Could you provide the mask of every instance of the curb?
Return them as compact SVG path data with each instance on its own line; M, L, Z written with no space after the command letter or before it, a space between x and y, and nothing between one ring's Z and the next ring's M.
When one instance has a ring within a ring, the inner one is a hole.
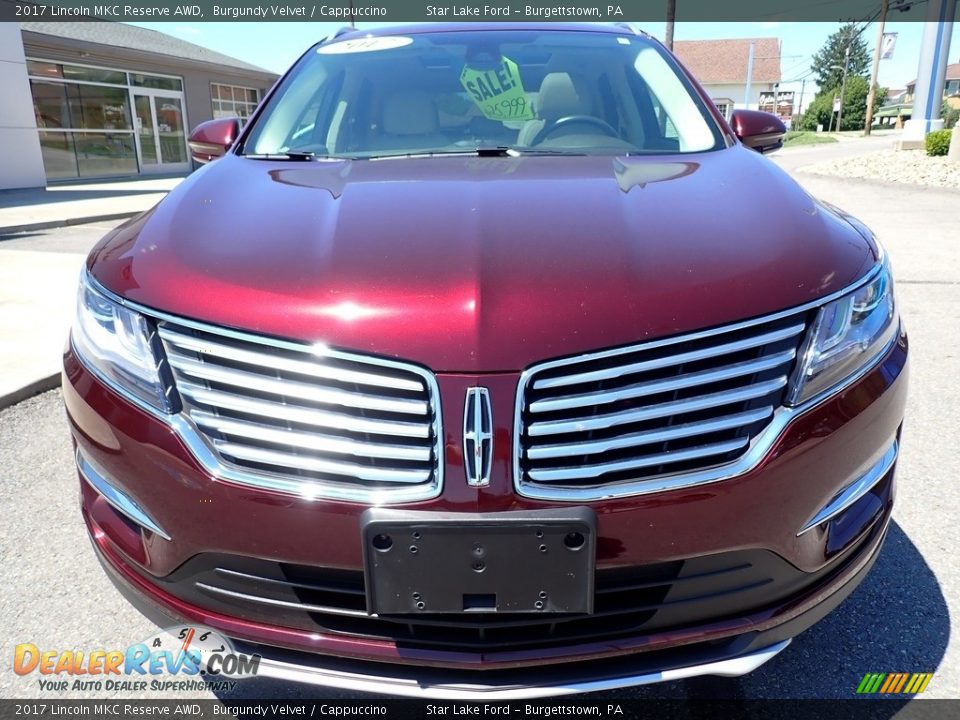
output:
M119 213L105 214L33 223L9 226L0 226L0 236L30 231L51 229L69 226L86 224L96 222L126 219L140 214L143 210L136 210Z
M4 395L0 396L0 410L3 410L38 394L60 387L61 383L61 374L59 371L55 373L30 383L25 386Z

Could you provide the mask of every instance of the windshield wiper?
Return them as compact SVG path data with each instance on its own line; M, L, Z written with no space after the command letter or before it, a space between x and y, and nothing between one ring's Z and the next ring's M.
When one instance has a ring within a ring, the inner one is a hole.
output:
M513 150L505 146L499 146L497 147L479 147L470 149L458 150L443 150L417 151L406 153L400 153L368 156L367 159L374 160L399 159L402 158L420 158L444 156L464 156L493 157L514 156L515 154Z
M554 149L543 149L532 147L534 148L511 148L511 154L518 156L586 156L588 153L581 151Z
M311 161L319 159L350 159L335 156L319 155L311 151L302 151L290 150L273 153L243 153L242 157L258 160L279 160L302 161Z
M547 149L527 148L517 148L505 146L497 146L495 147L479 147L466 150L438 150L366 156L370 160L379 160L421 158L448 156L496 157L549 156L586 156L586 152Z

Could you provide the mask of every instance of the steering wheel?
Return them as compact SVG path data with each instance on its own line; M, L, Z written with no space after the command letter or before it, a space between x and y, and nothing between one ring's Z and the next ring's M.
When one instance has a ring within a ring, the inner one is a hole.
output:
M602 131L606 134L615 138L619 138L619 132L608 123L601 119L594 116L586 115L570 115L558 119L548 124L539 132L531 143L531 145L539 144L556 131L564 126L578 123L591 125Z

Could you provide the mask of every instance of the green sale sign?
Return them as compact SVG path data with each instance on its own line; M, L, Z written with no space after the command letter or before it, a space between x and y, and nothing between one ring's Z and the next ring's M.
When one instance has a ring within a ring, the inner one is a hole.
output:
M460 82L486 117L492 120L532 120L534 116L531 105L527 99L516 62L502 56L496 66L490 69L480 70L465 66L461 73Z

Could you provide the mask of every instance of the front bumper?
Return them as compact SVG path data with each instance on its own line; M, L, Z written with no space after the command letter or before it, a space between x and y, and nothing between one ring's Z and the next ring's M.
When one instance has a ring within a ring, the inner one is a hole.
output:
M81 461L120 495L111 503L90 477L82 483L82 508L98 554L113 580L138 607L162 624L168 618L210 626L263 652L262 675L396 694L504 699L604 689L701 674L743 674L777 653L788 640L838 604L861 580L878 553L889 520L893 497L893 460L906 397L906 340L904 336L870 373L792 421L763 461L746 474L713 485L593 504L598 517L597 566L600 571L678 563L748 551L768 553L807 581L790 584L790 592L756 605L719 605L723 611L699 613L689 622L660 624L600 640L559 641L538 646L454 649L420 645L392 637L333 632L295 620L280 622L246 610L202 602L170 580L194 558L208 554L250 557L269 562L360 571L359 517L365 507L348 503L302 500L217 481L206 474L170 428L121 399L86 371L69 351L65 357L64 398ZM404 507L423 511L490 512L550 508L557 504L522 498L511 492L507 443L502 444L488 488L467 488L466 483L448 482L441 498ZM445 416L457 417L463 410L453 406L477 377L440 376ZM810 520L871 472L878 477L851 504L809 528ZM484 376L496 407L512 407L515 375ZM457 442L447 441L447 477L464 473ZM139 510L154 526L130 518Z

